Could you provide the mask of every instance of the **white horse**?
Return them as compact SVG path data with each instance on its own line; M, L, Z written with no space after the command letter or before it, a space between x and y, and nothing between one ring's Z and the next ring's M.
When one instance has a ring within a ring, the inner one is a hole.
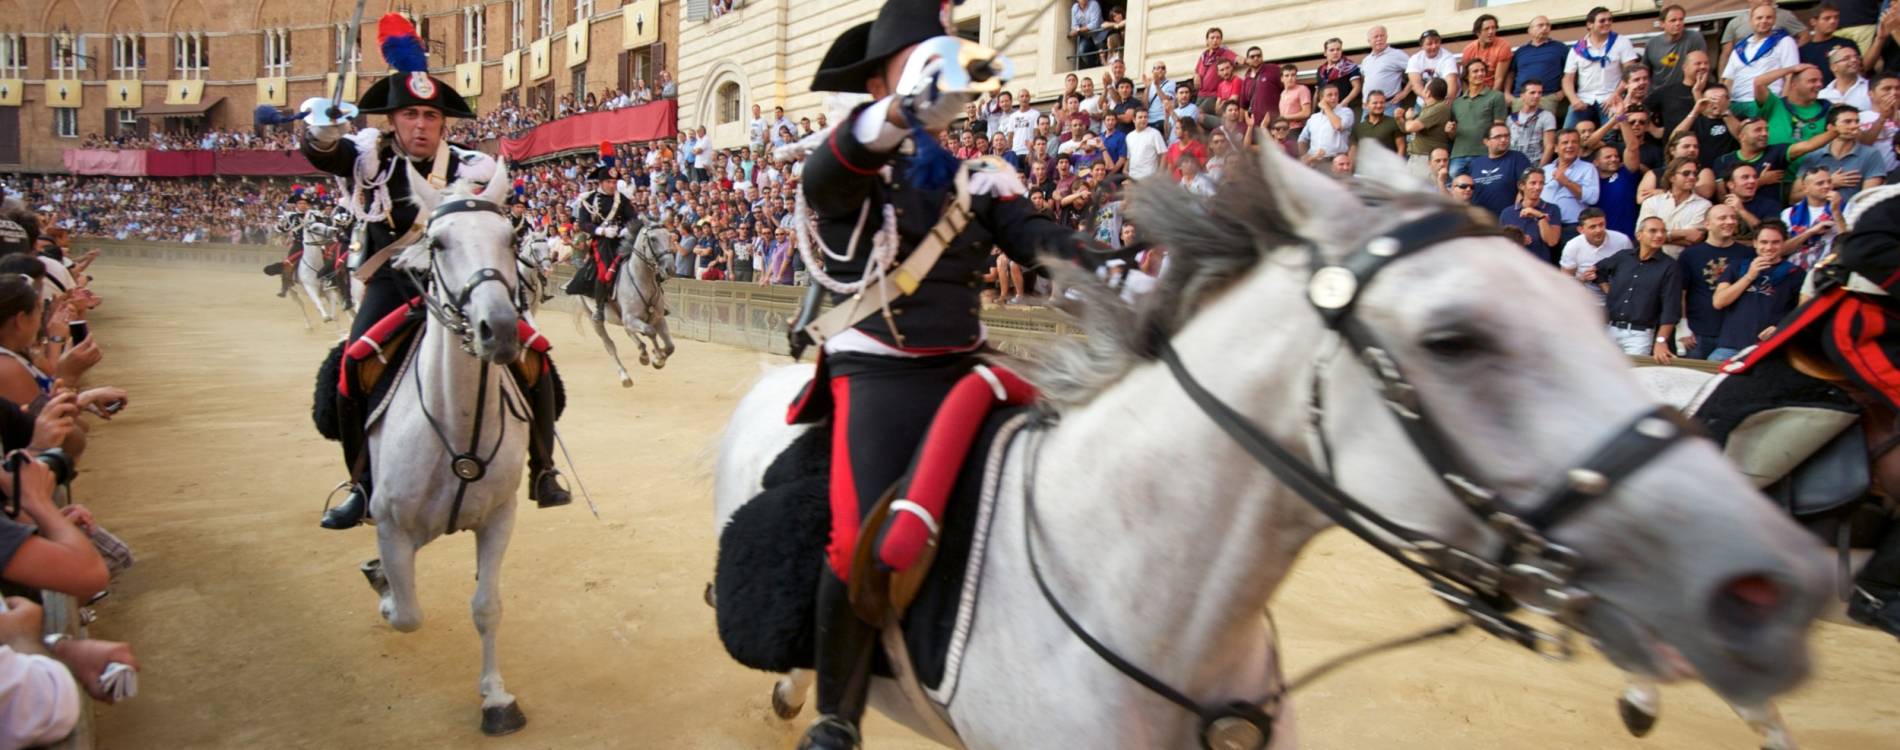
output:
M1634 370L1639 383L1648 392L1663 402L1689 411L1705 393L1705 389L1718 375L1714 373L1679 367L1645 367ZM1660 691L1656 681L1641 675L1631 675L1627 686L1619 698L1619 712L1627 728L1638 736L1646 734L1658 719L1660 710ZM1772 701L1756 703L1731 703L1731 707L1762 739L1762 750L1796 750L1797 744ZM1830 591L1838 592L1852 586L1854 577L1872 556L1872 550L1854 549L1849 552L1846 572L1837 565L1829 565ZM1822 616L1830 622L1853 627L1867 627L1846 616L1845 603L1837 597L1830 597ZM1817 538L1810 537L1811 542L1826 554L1835 555L1837 551ZM1846 573L1846 580L1839 580L1842 573Z
M518 296L522 309L537 311L542 302L553 266L553 244L544 232L535 229L522 238L517 249L518 276L521 281Z
M294 270L294 282L315 306L323 322L328 323L336 320L331 307L325 305L326 299L337 310L342 310L345 304L342 294L322 277L327 270L323 251L335 238L335 229L328 224L320 223L304 229L304 249Z
M1267 605L1307 542L1329 522L1210 419L1155 354L1147 331L1160 331L1205 389L1386 520L1468 550L1499 553L1500 534L1454 498L1402 427L1371 369L1323 323L1309 297L1335 297L1344 288L1334 268L1317 277L1310 259L1390 251L1394 224L1455 209L1409 175L1397 157L1371 145L1360 150L1370 181L1353 190L1266 148L1261 164L1233 163L1219 194L1204 203L1172 185L1136 188L1129 208L1145 234L1174 253L1159 288L1132 311L1099 291L1085 308L1087 340L1061 344L1029 372L1060 421L1008 446L956 690L942 710L957 738L931 732L890 680L873 683L872 706L941 742L976 748L1039 747L1056 737L1077 748L1197 747L1204 739L1198 716L1150 691L1107 662L1060 620L1032 577L1024 534L1026 488L1037 497L1036 557L1055 596L1083 628L1117 655L1205 708L1276 695L1282 682ZM1561 476L1576 481L1585 458L1657 405L1629 376L1628 363L1590 322L1601 316L1573 283L1498 238L1453 236L1394 260L1355 296L1351 316L1386 345L1384 351L1448 440L1436 447L1476 463L1473 480L1495 491L1500 506L1522 514ZM1581 559L1571 583L1591 602L1567 619L1619 664L1663 679L1698 675L1724 696L1755 700L1790 690L1807 672L1806 630L1824 594L1824 561L1797 526L1774 511L1707 440L1676 442L1548 533ZM738 405L724 433L715 469L715 523L721 526L760 490L764 469L801 430L783 424L785 408L811 369L795 366L768 373ZM810 678L795 674L774 688L775 703L795 714ZM1273 712L1272 748L1292 747L1291 703L1281 699Z
M368 432L373 476L371 506L381 557L363 568L382 597L380 612L399 632L419 629L423 617L416 597L415 560L418 548L448 531L473 530L476 536L477 584L470 608L482 641L482 730L491 735L513 732L527 722L513 695L506 691L496 663L496 636L502 612L499 574L514 522L529 436L526 401L507 368L520 356L513 233L498 208L509 186L504 166L500 166L484 191L460 182L439 195L412 166L409 176L422 221L440 206L445 210L428 223L427 235L394 259L395 268L430 274L427 293L431 301L424 337L408 365L391 371L399 380L388 397L386 411Z
M666 275L664 257L672 242L669 231L653 224L642 228L634 238L626 241L626 266L617 277L609 311L624 328L628 336L639 348L641 365L650 365L661 370L676 349L666 323L667 306L662 282ZM630 388L633 380L619 357L616 345L610 336L604 320L594 320L593 326L616 365L621 384ZM582 301L583 312L591 312L587 301Z

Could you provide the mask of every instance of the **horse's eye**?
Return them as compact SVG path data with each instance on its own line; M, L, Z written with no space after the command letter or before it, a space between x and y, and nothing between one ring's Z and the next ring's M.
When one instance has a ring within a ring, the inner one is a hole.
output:
M1464 359L1483 353L1487 348L1487 343L1479 337L1468 333L1456 331L1443 331L1426 334L1421 343L1424 349L1439 357L1447 359Z

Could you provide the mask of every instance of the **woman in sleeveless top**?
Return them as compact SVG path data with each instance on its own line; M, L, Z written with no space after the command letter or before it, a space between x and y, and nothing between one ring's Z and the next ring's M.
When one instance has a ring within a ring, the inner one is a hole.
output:
M44 302L29 279L22 275L0 276L0 397L22 404L30 403L50 392L54 380L31 359L41 336Z

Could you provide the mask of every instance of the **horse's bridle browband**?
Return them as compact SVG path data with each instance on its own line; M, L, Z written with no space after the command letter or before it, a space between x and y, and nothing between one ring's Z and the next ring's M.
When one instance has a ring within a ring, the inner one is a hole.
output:
M485 283L500 283L509 299L517 300L516 290L507 283L500 270L493 268L482 268L473 273L460 290L451 289L443 279L436 262L437 244L433 236L427 236L423 241L428 243L430 277L441 286L448 297L447 302L430 293L429 284L415 275L413 271L409 272L429 313L458 336L465 352L474 355L472 332L463 310L476 288ZM480 198L457 198L440 203L430 214L428 220L432 223L441 217L458 213L475 212L492 213L506 218L507 214L499 204Z
M1467 551L1435 537L1397 524L1343 490L1329 473L1312 467L1199 384L1162 332L1152 338L1154 351L1195 405L1252 458L1324 516L1430 583L1434 593L1480 629L1557 660L1571 655L1567 630L1574 629L1591 596L1572 584L1579 560L1575 552L1550 540L1548 532L1696 430L1672 409L1662 406L1638 416L1580 463L1552 481L1537 503L1525 511L1507 507L1468 468L1379 338L1352 314L1360 294L1388 263L1447 240L1496 234L1467 214L1446 210L1409 220L1365 242L1338 264L1325 260L1316 245L1308 245L1313 270L1308 285L1309 302L1376 378L1383 399L1429 466L1462 505L1502 536L1505 545L1495 558ZM1045 582L1034 549L1033 471L1027 471L1025 486L1025 536L1031 571L1044 597L1071 631L1111 666L1147 689L1200 717L1204 747L1245 744L1265 748L1271 739L1271 715L1286 687L1262 702L1203 706L1122 658L1092 636L1063 607ZM1518 606L1555 618L1566 630L1549 634L1508 614ZM1320 367L1314 366L1313 427L1326 453ZM1456 632L1457 628L1440 628L1431 637Z

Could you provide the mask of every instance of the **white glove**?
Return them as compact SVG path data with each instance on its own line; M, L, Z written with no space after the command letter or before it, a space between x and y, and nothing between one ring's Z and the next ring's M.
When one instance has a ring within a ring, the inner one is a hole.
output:
M601 235L607 237L618 237L620 232L618 227L611 226L601 227Z
M319 148L327 148L335 144L340 138L342 134L341 126L335 125L306 125L305 130L309 139Z
M902 97L900 107L927 130L939 130L963 116L964 105L976 99L977 94L966 92L940 92L937 87L937 78L944 62L943 58L937 58L926 64L921 71L925 82L918 93Z

